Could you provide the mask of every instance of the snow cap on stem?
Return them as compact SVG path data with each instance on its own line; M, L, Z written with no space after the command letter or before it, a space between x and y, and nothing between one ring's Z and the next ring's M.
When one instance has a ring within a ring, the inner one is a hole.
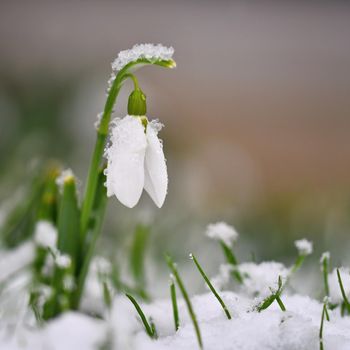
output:
M235 229L231 226L224 222L218 222L216 223L207 225L206 234L209 238L211 238L215 240L223 241L227 246L231 247L233 243L237 240L239 235Z
M115 195L121 203L130 208L134 207L138 202L144 189L146 190L155 203L159 208L163 205L167 192L168 181L167 170L162 144L157 135L163 125L154 120L149 123L146 117L137 117L128 115L123 118L115 120L112 124L111 139L111 143L104 153L108 161L105 173L106 177L107 196Z
M307 240L308 239L303 239L295 241L295 245L298 251L299 255L306 256L312 254L313 250L313 244L312 242Z
M174 53L173 47L166 47L160 44L135 44L132 48L128 50L124 50L119 53L117 57L112 64L112 71L117 72L124 68L126 65L132 62L136 62L141 59L145 59L151 62L159 60L166 61L171 61ZM175 62L173 62L174 68L175 66Z

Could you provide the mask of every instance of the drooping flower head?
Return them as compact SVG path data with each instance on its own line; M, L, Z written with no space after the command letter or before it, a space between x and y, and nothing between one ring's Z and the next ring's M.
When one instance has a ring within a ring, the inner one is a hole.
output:
M144 188L159 208L163 205L167 192L168 181L166 164L162 144L157 135L163 125L156 121L148 122L145 128L142 118L128 115L123 118L115 120L112 127L110 144L105 153L108 162L105 174L107 179L106 183L108 196L115 195L121 203L130 208L134 207L138 202Z

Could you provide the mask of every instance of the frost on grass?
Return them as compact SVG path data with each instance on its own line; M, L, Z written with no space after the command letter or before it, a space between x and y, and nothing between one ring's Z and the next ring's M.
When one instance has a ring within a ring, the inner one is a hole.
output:
M312 242L305 239L303 239L295 241L295 245L300 255L306 256L312 254L313 250L313 246Z
M208 225L206 231L206 235L210 238L215 240L222 241L228 246L231 247L233 243L237 240L239 235L238 234L236 230L231 226L224 222L216 222L218 223L210 224Z

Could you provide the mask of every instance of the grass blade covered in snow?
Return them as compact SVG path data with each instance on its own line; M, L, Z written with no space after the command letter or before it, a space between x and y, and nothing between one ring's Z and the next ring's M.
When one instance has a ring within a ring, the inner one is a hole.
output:
M198 262L198 261L194 255L190 253L190 257L194 262L197 268L211 291L219 302L225 313L228 319L231 319L231 315L226 305L222 299L219 295L207 276L202 268Z
M203 345L200 331L196 316L193 309L192 304L183 283L181 278L178 272L175 264L172 259L169 255L166 255L166 260L169 267L176 280L176 281L185 301L191 319L194 326L199 346L202 350L203 346Z

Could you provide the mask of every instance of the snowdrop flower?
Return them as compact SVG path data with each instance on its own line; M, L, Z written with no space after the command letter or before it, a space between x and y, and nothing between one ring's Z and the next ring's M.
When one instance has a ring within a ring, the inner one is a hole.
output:
M162 207L167 193L168 180L166 163L163 151L162 144L157 135L163 125L154 120L149 123L146 117L128 115L113 122L111 134L111 144L106 150L105 155L108 161L106 172L106 178L107 196L115 195L121 203L130 208L134 207L138 202L144 188L158 207Z

